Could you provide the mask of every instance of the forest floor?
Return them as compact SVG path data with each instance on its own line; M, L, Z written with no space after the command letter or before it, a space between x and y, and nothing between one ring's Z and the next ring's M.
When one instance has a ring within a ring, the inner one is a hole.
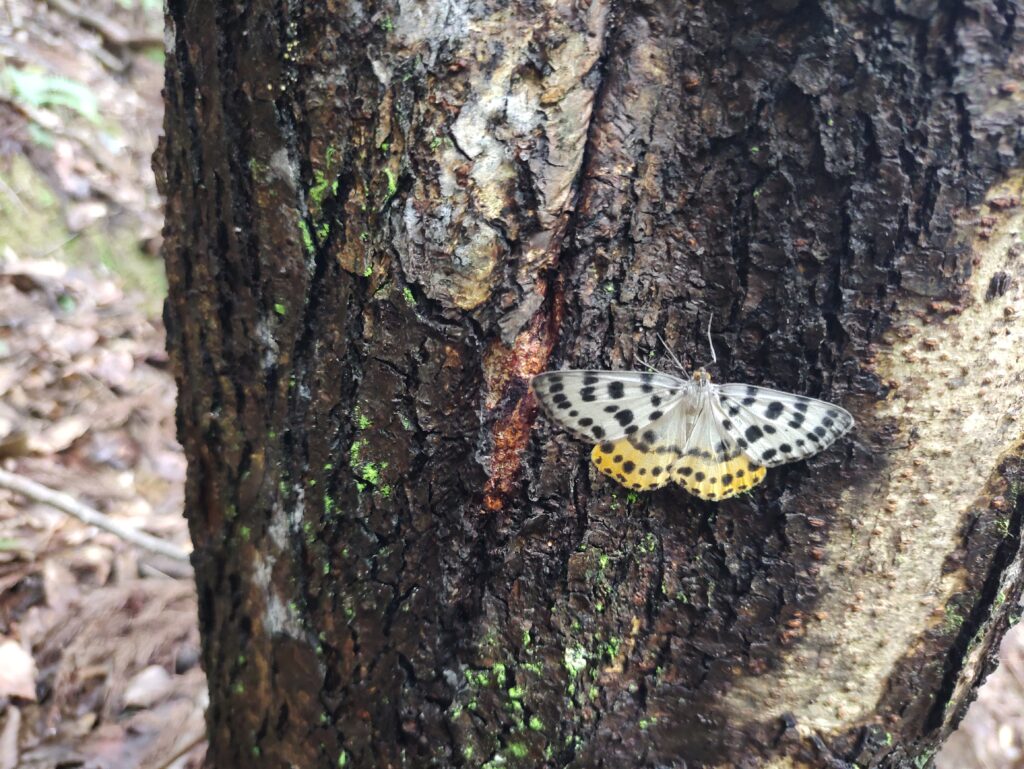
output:
M149 161L161 130L163 48L161 3L124 0L6 0L0 7L0 316L0 467L69 495L123 524L190 550L183 510L184 457L174 435L175 386L168 369L160 312L166 282L158 255L163 214ZM204 749L205 680L200 666L195 596L188 564L152 555L46 505L0 488L0 769L87 766L108 769L166 769L200 765Z
M162 126L162 4L156 0L6 0L0 7L0 328L0 468L68 494L121 523L189 550L188 531L182 514L185 462L174 429L175 388L168 370L160 312L165 286L159 255L162 210L149 162ZM204 749L205 682L200 666L195 596L188 565L139 550L113 535L0 486L0 769L85 766L109 769L181 769L200 766ZM939 769L1024 767L1024 634L1017 628L1004 641L1002 666L987 682L963 725L936 759Z

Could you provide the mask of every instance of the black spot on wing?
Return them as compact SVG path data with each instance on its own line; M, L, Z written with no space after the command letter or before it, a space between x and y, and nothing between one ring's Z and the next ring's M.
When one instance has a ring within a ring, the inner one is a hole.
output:
M608 384L608 396L614 399L620 399L624 397L624 384L620 381L613 381Z
M765 409L765 415L768 419L775 420L782 414L785 408L782 402L778 401L771 401Z

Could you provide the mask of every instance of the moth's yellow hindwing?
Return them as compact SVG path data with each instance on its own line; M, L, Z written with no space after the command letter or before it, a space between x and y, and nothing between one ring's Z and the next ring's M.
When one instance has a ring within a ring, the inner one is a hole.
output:
M731 497L751 489L763 480L766 474L765 467L754 464L747 456L740 454L730 459L719 460L709 456L689 455L682 457L674 469L673 479L691 493L703 499L717 501Z
M591 454L591 459L598 470L612 478L627 488L638 490L649 490L659 488L673 480L672 471L674 465L678 460L677 454L669 451L653 449L645 451L637 447L626 437L617 441L607 441L593 447Z

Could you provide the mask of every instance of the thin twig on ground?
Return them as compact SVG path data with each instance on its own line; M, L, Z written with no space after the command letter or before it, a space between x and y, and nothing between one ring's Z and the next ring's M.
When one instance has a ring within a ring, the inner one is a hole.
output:
M149 551L177 561L189 562L189 555L177 546L158 538L127 526L80 502L66 493L59 492L16 474L0 469L0 488L6 488L32 500L47 505L70 515L89 525L95 526L116 535L125 541Z

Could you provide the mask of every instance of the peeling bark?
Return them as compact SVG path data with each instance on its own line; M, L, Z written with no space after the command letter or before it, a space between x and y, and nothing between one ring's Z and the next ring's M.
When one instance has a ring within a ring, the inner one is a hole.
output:
M157 154L167 203L168 343L180 389L179 433L189 459L187 495L210 697L211 766L512 767L920 766L958 720L1021 604L1021 515L1024 510L1024 285L1021 150L1023 51L1016 0L961 2L556 2L534 5L438 0L204 3L168 0L167 137ZM696 366L709 360L702 330L713 316L717 380L749 382L839 401L859 418L853 437L811 461L774 470L752 496L706 504L673 487L638 497L590 469L587 450L538 417L528 379L557 366L623 368L661 357L658 335Z

